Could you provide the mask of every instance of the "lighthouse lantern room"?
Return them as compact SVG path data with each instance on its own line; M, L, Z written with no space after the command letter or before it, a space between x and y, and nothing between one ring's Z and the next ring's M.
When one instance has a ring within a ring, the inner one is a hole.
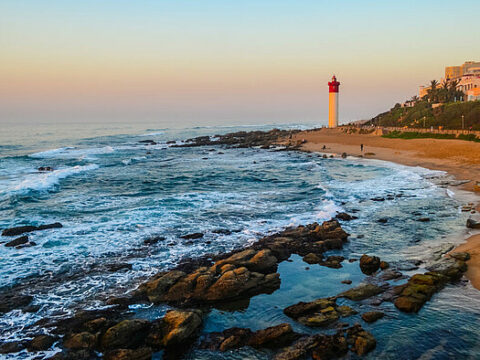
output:
M335 76L336 75L334 75L331 82L328 82L329 88L329 128L333 128L338 126L338 95L340 82L338 82Z

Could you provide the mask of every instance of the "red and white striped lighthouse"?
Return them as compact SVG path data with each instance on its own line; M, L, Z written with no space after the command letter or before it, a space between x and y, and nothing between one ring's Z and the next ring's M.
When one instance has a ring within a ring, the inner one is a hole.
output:
M338 126L338 95L340 82L338 82L335 76L336 75L334 75L331 82L328 82L329 88L329 128L333 128Z

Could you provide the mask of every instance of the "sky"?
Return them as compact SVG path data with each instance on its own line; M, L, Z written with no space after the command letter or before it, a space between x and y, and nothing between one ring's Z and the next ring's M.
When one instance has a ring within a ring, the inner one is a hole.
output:
M408 0L387 1L321 0L174 0L170 1L122 0L0 0L0 122L15 122L156 121L177 126L219 124L304 123L328 124L328 82L334 73L340 82L340 122L367 119L418 93L418 86L443 76L445 66L462 64L466 60L480 60L480 28L478 24L480 1Z

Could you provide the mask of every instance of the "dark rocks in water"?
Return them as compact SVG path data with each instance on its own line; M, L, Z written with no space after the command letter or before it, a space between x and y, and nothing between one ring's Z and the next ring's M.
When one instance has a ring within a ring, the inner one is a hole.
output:
M366 299L379 294L385 291L385 289L376 285L366 283L368 284L362 284L354 288L348 290L339 294L338 296L347 298L351 300L357 301Z
M0 313L6 313L12 310L25 307L29 305L33 301L33 297L29 295L21 295L10 293L0 294Z
M126 263L114 263L112 264L108 264L106 265L106 269L111 272L116 272L122 270L131 270L132 268L132 264Z
M379 218L377 221L377 222L382 223L387 223L388 221L388 219L386 218Z
M183 239L189 240L194 239L198 239L203 237L205 235L202 233L192 233L187 235L179 236Z
M425 303L448 282L458 280L463 274L466 271L467 267L464 261L449 257L451 258L444 258L426 269L431 270L424 274L416 274L409 279L407 283L396 288L399 295L394 303L397 308L404 312L418 312Z
M317 264L321 262L322 261L322 257L317 255L313 253L308 253L310 254L305 255L302 260L307 263L310 264Z
M117 324L109 328L101 338L101 347L106 350L113 349L135 348L142 344L148 334L148 330L150 329L150 325L149 321L141 319L132 319L128 320L124 320Z
M222 332L216 332L207 334L201 343L200 346L201 349L207 349L213 351L226 351L239 348L246 346L253 333L250 329L240 328L237 327L233 328L227 329Z
M426 217L421 217L423 218L418 218L417 221L422 222L430 222L430 218Z
M407 271L415 270L419 268L419 265L421 265L422 261L418 260L406 260L396 264L396 267L398 270Z
M346 157L347 159L347 153L345 152L343 152L341 156L341 157L345 159Z
M166 238L161 236L153 236L155 237L150 237L146 239L143 240L144 244L150 245L160 242L158 241L162 241L166 240Z
M472 220L474 219L468 218L466 224L467 228L478 229L480 229L480 222L478 221Z
M348 350L348 345L345 337L340 333L333 335L324 335L319 337L317 342L313 350L312 355L312 359L317 360L332 359L342 357L347 354Z
M28 242L28 236L26 235L24 235L9 242L4 245L7 247L15 247L20 245L25 244Z
M362 318L365 322L370 323L372 323L384 317L385 314L383 312L379 311L371 311L362 314Z
M345 221L350 221L357 218L356 216L352 216L347 213L343 212L339 212L335 217L337 219Z
M139 143L143 143L149 145L154 145L158 144L153 140L149 139L145 140L140 140Z
M342 268L341 262L344 261L344 257L340 256L335 256L331 255L333 256L328 256L325 260L320 263L320 265L325 266L331 268Z
M5 228L2 232L2 236L15 236L30 232L55 228L59 228L63 227L62 224L57 222L57 223L43 225L37 226L23 226L6 229Z
M41 172L49 171L50 172L55 170L52 167L48 166L42 166L37 169L37 170Z
M392 269L388 269L382 273L380 277L381 279L385 281L397 279L404 277L402 273L398 271Z
M212 231L212 233L217 234L228 235L232 234L232 231L228 229L216 229Z
M254 131L248 132L242 131L221 135L216 135L213 139L209 136L202 136L186 140L183 144L177 145L171 145L174 147L192 147L201 146L224 145L239 148L257 147L257 146L265 148L269 147L282 138L284 138L294 133L298 132L298 130L284 130L274 129L269 131ZM287 146L287 149L297 149L302 143Z
M341 283L349 285L352 284L352 280L346 279L347 280L342 280Z
M360 268L363 273L367 275L370 275L376 272L380 267L380 258L379 258L375 256L369 256L365 254L360 258Z
M25 342L21 341L14 341L10 342L5 342L0 345L0 354L5 354L14 353L22 351L25 347Z
M39 335L35 337L26 345L28 351L31 352L47 350L51 347L56 340L56 338L50 335Z
M373 197L375 198L371 198L370 200L378 202L381 202L385 201L385 198L381 197Z

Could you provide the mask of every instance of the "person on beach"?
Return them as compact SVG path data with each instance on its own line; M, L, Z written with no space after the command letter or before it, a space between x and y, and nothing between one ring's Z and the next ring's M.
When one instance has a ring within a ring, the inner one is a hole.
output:
M362 144L360 145L361 149L361 152L363 152L364 145Z

